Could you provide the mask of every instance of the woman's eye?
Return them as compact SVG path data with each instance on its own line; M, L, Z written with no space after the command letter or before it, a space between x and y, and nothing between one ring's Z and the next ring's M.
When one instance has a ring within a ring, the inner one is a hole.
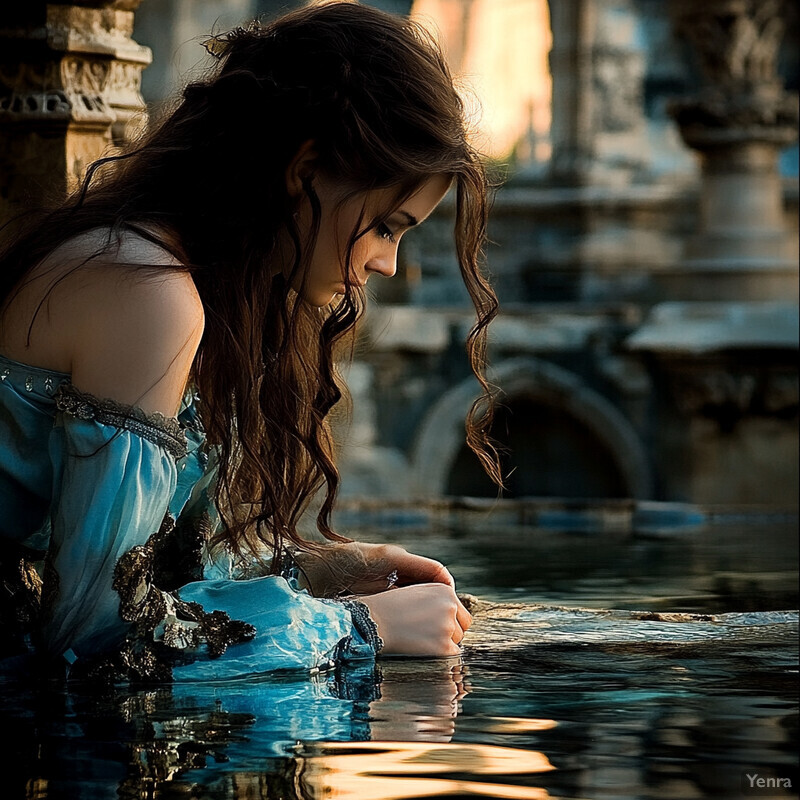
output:
M395 238L393 233L385 223L381 223L376 227L376 232L381 238L393 243L395 242Z

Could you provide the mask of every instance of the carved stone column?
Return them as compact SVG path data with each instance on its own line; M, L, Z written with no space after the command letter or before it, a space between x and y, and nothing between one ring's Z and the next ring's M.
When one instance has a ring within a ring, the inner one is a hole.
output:
M550 57L553 84L551 137L553 142L552 179L562 185L625 185L646 165L647 155L643 106L644 56L637 44L637 16L630 0L549 0L553 41Z
M62 197L79 183L88 164L126 143L146 122L146 109L139 90L142 70L151 62L150 50L131 40L134 12L141 0L76 0L71 3L51 3L29 0L4 9L0 29L0 223L31 204Z
M694 96L674 102L671 110L686 144L701 155L700 229L687 244L684 260L668 290L671 298L687 300L768 300L797 298L798 274L797 241L785 231L781 180L778 168L778 153L796 139L798 127L798 99L785 93L776 66L779 46L784 32L786 7L784 0L671 0L670 9L676 32L690 42L698 56L705 83Z

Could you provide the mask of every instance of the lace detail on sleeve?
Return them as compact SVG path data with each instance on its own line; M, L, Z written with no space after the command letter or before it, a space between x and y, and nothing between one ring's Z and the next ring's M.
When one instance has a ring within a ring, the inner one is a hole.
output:
M371 616L368 608L365 604L354 597L348 597L341 601L346 608L350 611L353 624L354 627L368 645L372 647L376 655L383 649L384 643L378 632L377 626Z
M129 431L167 450L176 460L185 456L187 452L186 439L182 428L177 418L170 418L158 413L147 414L139 407L125 405L109 399L100 399L90 394L82 393L70 383L63 383L54 395L57 409L76 418L84 420L95 420L100 423Z
M8 541L3 543L3 552L0 552L0 659L8 656L19 655L31 650L31 636L40 617L42 592L42 580L36 568L36 562L41 560L41 555Z
M217 658L224 654L230 644L252 640L256 631L252 625L238 620L232 620L228 614L218 610L207 613L199 603L181 601L178 592L169 593L158 588L153 583L156 552L174 528L174 520L167 514L160 531L152 536L145 545L135 547L119 559L115 569L113 587L120 596L120 617L134 626L116 653L86 665L79 673L100 680L171 681L173 666L194 661L201 643L206 645L208 657Z

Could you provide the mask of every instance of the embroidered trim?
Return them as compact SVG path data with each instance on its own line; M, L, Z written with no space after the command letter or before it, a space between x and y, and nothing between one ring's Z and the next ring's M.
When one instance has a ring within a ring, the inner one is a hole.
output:
M42 581L34 561L34 552L7 542L3 548L11 552L0 553L0 658L27 652L32 644L30 638L40 617L42 589Z
M378 632L378 627L370 615L368 607L362 602L352 597L347 598L342 601L346 608L350 611L354 627L362 637L373 649L376 655L383 649L384 643Z
M106 680L171 681L173 665L194 661L197 647L205 642L209 658L219 658L231 644L252 640L257 632L253 626L240 620L233 620L223 611L206 612L199 603L182 601L177 592L167 593L153 584L155 552L176 527L172 516L167 513L159 531L151 536L146 544L134 547L119 559L115 568L113 586L120 596L119 613L124 621L134 624L117 653L88 665L85 673L88 677Z
M153 581L160 588L168 592L176 590L187 583L203 579L203 550L211 535L213 526L208 512L204 510L200 515L189 517L180 516L177 522L173 522L172 517L168 515L163 522L159 530L148 542L153 552Z
M301 585L302 570L299 565L296 559L295 552L287 547L284 546L278 556L280 565L280 576L284 578L293 588L298 589Z
M64 383L59 387L54 396L57 409L76 418L84 420L95 420L100 423L129 431L167 450L177 460L187 455L187 443L182 427L177 419L167 417L157 412L148 414L138 407L125 405L109 399L100 399L90 394L80 392L70 383Z

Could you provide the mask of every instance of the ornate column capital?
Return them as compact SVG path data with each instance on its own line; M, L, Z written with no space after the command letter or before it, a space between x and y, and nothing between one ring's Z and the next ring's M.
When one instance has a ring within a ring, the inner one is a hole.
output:
M66 3L30 4L25 18L17 18L17 24L0 26L0 103L0 123L44 126L76 124L98 128L111 125L114 144L122 144L135 132L129 128L132 118L146 109L140 93L141 72L151 61L150 49L139 45L130 38L133 28L133 10L141 0L113 0L85 2Z
M35 187L57 187L66 191L78 182L89 163L131 140L146 122L146 107L140 92L141 72L151 62L151 51L132 40L134 12L141 0L74 0L68 3L33 0L13 5L0 21L0 140L7 155L0 155L0 195L9 199L0 203L0 216L27 198L34 201L43 191Z
M675 33L689 42L698 57L703 83L693 95L673 101L670 109L685 143L700 154L701 170L698 231L687 240L680 269L659 278L668 298L678 300L753 301L796 297L798 285L797 236L785 223L781 178L778 167L778 152L797 138L799 101L785 91L776 63L789 9L786 0L668 0Z
M698 149L739 142L761 141L781 146L789 145L797 137L798 115L798 97L786 94L777 69L778 52L785 29L786 0L705 0L701 3L691 0L670 0L670 10L675 32L689 42L697 56L705 83L694 96L673 101L670 110L689 146Z

